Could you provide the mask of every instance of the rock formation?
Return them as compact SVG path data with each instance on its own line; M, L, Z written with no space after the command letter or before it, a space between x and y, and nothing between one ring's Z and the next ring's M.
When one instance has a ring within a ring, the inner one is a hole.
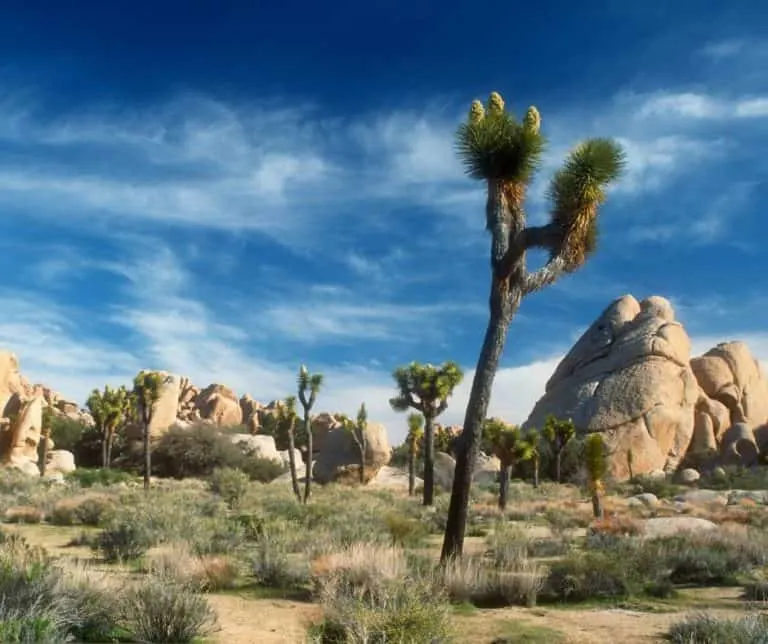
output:
M627 453L632 452L634 473L639 474L656 470L675 471L683 460L706 454L731 462L749 464L757 459L755 430L768 422L768 383L764 380L759 366L743 343L735 342L719 345L700 358L690 359L690 339L666 299L655 296L639 302L629 294L614 301L582 336L557 367L524 427L540 427L548 414L573 419L579 433L602 432L610 458L610 471L618 480L628 477Z
M313 478L321 484L328 483L342 479L346 481L355 479L359 474L360 453L358 447L349 432L341 427L333 427L325 434L323 446L318 455L313 468ZM366 477L366 482L375 477L381 467L388 464L391 456L391 450L388 440L386 428L380 424L369 422L365 431L366 443L365 457Z

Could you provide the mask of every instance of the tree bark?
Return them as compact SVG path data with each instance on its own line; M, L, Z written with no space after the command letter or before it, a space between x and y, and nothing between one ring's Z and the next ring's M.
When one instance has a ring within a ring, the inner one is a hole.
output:
M307 446L307 458L305 466L305 482L303 503L307 504L311 496L312 473L313 457L313 437L311 425L311 421L308 409L305 409L304 420L304 429L306 434Z
M424 441L424 473L423 506L431 506L434 502L434 419L430 416L425 414Z
M288 430L289 456L289 465L291 476L292 486L294 494L300 503L302 500L301 492L298 480L295 453L295 440L293 427Z
M501 511L505 510L507 505L510 474L510 465L502 462L499 473L499 491L498 506Z
M101 450L102 454L102 468L107 468L108 458L108 435L105 430L102 434Z
M41 443L39 453L39 464L40 476L43 477L45 476L47 466L48 446L48 441L50 434L49 430L41 433Z
M557 449L555 457L555 480L558 485L561 481L561 471L562 453L562 449Z
M144 459L144 488L145 492L148 492L150 488L151 462L150 437L149 421L145 420L144 425L143 439Z
M592 502L594 518L597 519L603 519L603 511L600 493L595 490L592 494Z
M536 490L539 486L539 458L534 458L532 463L533 467L533 486Z
M361 486L365 485L365 443L361 441L358 445L359 445L360 455L360 484Z
M108 435L107 440L106 465L105 463L104 467L108 469L111 468L112 454L114 438L114 430Z
M409 452L409 461L408 465L409 469L409 496L414 496L415 492L415 482L416 460L416 454L414 445L413 440Z
M524 249L511 248L509 240L520 241L525 229L525 217L519 209L510 207L504 195L504 186L498 181L489 181L486 211L487 225L492 234L491 251L492 279L489 305L490 316L474 377L461 435L457 444L456 466L441 556L441 563L462 556L473 472L479 446L482 440L482 425L487 413L494 380L505 345L510 324L524 294L529 288L525 265ZM510 256L514 250L516 257Z

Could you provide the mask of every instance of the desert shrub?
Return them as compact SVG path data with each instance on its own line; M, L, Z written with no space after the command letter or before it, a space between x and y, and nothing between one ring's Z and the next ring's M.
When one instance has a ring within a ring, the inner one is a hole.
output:
M746 468L738 466L727 466L722 468L717 468L722 471L715 473L705 473L699 481L698 486L702 488L721 490L737 489L744 490L763 490L768 489L768 475L765 468Z
M124 604L124 615L131 632L140 641L159 643L187 644L210 634L216 623L216 615L207 600L192 587L174 582L168 578L151 575L126 593Z
M130 482L134 477L126 472L114 469L100 468L80 468L80 467L67 475L67 479L76 482L80 487L87 488L98 486L107 486Z
M32 524L38 524L42 522L44 515L42 511L36 507L24 506L16 506L6 510L4 517L5 521L9 523Z
M153 454L153 473L158 476L181 479L188 477L209 477L217 467L239 467L245 459L242 450L227 437L219 433L217 427L202 423L187 428L171 427L156 444Z
M78 420L66 417L51 416L50 421L50 436L54 443L56 449L66 450L75 453L84 433L88 430L88 426Z
M35 477L31 477L14 468L0 468L0 495L11 495L17 497L25 496L40 488L41 482L40 478Z
M163 578L171 579L175 583L195 588L201 591L211 592L233 587L239 573L238 567L227 557L216 555L197 555L188 543L181 541L168 544L154 552L150 553L146 556L144 570L150 574Z
M754 614L735 619L722 619L702 613L693 615L680 622L673 624L667 634L667 639L676 644L718 644L722 643L735 644L759 644L768 641L768 615L762 614Z
M120 517L108 524L99 535L94 545L94 549L98 550L107 562L112 563L135 559L144 556L151 546L157 544L157 539L148 526L140 521L131 521Z
M335 644L343 642L442 642L450 635L449 606L445 598L431 583L405 577L405 558L401 550L394 548L387 549L367 544L359 544L314 563L316 590L324 610L323 621L309 630L312 641L324 644Z
M109 511L115 507L115 501L109 497L100 495L90 494L85 496L63 499L54 505L49 516L49 522L55 525L74 525L79 524L91 526L98 526Z
M269 534L264 534L257 542L252 561L252 572L254 579L257 583L266 587L288 589L294 588L307 580L306 572L302 574L298 567L291 562L288 556L286 542L279 535Z
M385 514L384 520L388 531L392 539L393 545L406 546L414 546L419 544L429 534L428 529L422 522L395 512Z
M672 498L681 492L686 487L673 483L668 477L653 477L645 475L638 475L631 480L628 491L630 495L634 495L646 493L654 494L658 499L668 499Z
M752 580L743 584L743 598L749 601L764 602L768 602L768 580L762 579L758 580Z
M214 469L209 480L209 488L213 493L218 495L226 502L228 506L233 508L239 505L245 495L248 488L248 477L244 472L232 468L227 467Z
M248 477L252 481L264 483L269 483L285 473L286 470L284 466L270 459L261 458L255 455L250 454L246 454L244 459L239 467Z

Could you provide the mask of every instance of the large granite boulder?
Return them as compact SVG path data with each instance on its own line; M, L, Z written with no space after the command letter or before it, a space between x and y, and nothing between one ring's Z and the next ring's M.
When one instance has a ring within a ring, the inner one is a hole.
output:
M359 449L350 433L342 427L333 427L324 434L323 448L318 455L313 468L313 479L322 484L333 482L339 480L354 480L354 471L358 471L360 460ZM383 425L377 423L369 422L365 431L366 441L365 459L366 473L368 480L376 476L380 468L389 463L391 452L386 429Z
M242 424L243 416L239 400L234 392L229 388L220 384L211 384L199 393L195 402L195 406L203 420L208 420L214 422L219 426L234 426Z
M152 416L149 426L149 434L152 441L156 440L165 434L170 427L176 424L177 418L178 404L181 388L182 379L176 375L162 371L158 372L164 377L158 401L154 404ZM126 426L126 436L130 442L141 440L143 433L143 427L138 423Z
M619 479L628 478L627 454L631 449L633 456L633 473L640 474L660 469L674 471L684 456L693 436L695 412L700 390L690 366L690 341L682 325L677 321L671 304L662 297L651 297L640 302L629 294L614 301L582 336L558 366L547 384L544 396L539 401L523 427L541 427L548 414L573 419L579 433L599 432L603 435L610 458L610 474Z

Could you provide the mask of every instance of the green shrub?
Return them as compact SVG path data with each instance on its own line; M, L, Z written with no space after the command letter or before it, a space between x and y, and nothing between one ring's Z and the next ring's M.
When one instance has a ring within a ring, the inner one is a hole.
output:
M429 534L427 527L421 522L398 513L391 512L385 515L384 520L394 545L407 546L415 546L421 543L425 537Z
M88 431L89 427L82 422L78 420L66 417L51 416L50 423L50 436L54 444L56 449L65 450L75 453L82 438L84 433Z
M645 475L637 475L630 483L630 494L635 495L646 493L654 494L658 499L669 499L679 494L685 487L674 483L666 477L652 477Z
M250 454L246 454L244 459L239 468L248 476L251 481L265 483L269 483L285 473L286 470L284 466L270 459L261 458L255 455Z
M114 501L106 497L93 496L85 499L75 508L75 515L77 519L81 524L89 526L99 526L109 511L113 509L115 505Z
M307 574L302 576L297 569L289 560L285 543L279 537L264 535L257 543L256 551L252 561L252 573L255 581L260 585L272 588L292 589L307 579Z
M167 578L150 575L135 587L128 591L125 601L124 614L130 630L138 640L160 644L165 643L186 644L208 635L212 632L216 622L216 615L205 597L189 586L172 582Z
M140 521L133 520L119 519L114 521L99 534L95 547L102 555L105 560L110 563L120 562L141 557L157 542L156 537L148 527Z
M743 586L743 598L749 601L764 602L768 601L768 580L763 579L761 580L755 580L747 582Z
M229 507L233 508L238 506L242 500L248 488L249 477L243 472L236 469L225 467L225 468L215 468L209 480L209 488L213 493L218 495L226 502Z
M768 641L768 615L760 614L754 614L735 619L722 619L702 613L691 616L683 621L673 624L667 634L667 639L676 644L760 644Z
M79 468L67 475L67 479L77 482L81 487L86 488L97 486L109 486L128 482L133 480L133 476L126 472L114 469L102 468Z

